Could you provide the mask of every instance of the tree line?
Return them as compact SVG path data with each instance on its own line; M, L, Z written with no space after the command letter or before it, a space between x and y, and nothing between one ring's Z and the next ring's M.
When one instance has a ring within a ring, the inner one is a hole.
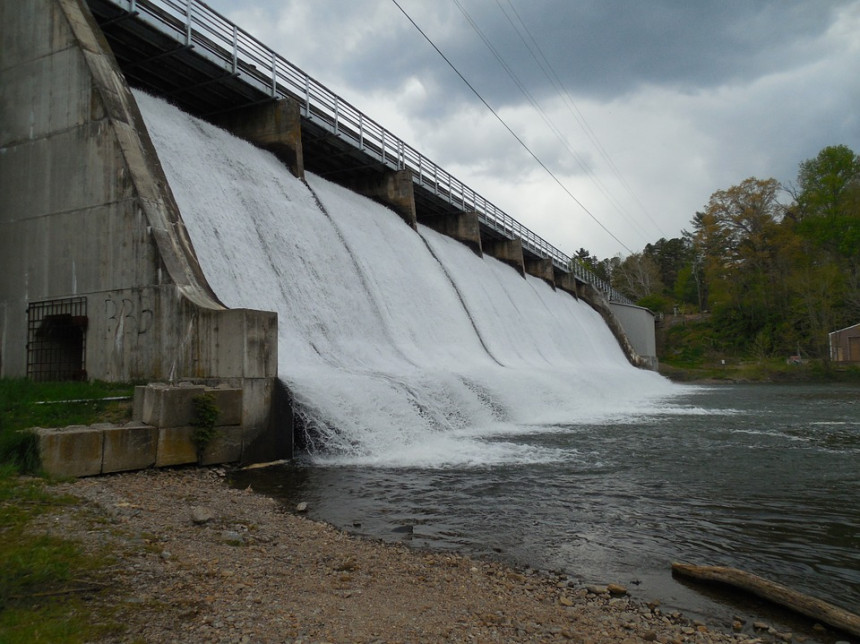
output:
M796 181L784 186L774 179L748 178L739 184L713 193L704 209L693 216L690 228L677 237L647 244L641 252L600 260L581 247L572 260L588 268L637 303L663 314L704 314L706 328L700 337L717 353L763 357L797 353L828 360L828 332L860 322L860 157L844 144L823 148L816 157L800 163Z

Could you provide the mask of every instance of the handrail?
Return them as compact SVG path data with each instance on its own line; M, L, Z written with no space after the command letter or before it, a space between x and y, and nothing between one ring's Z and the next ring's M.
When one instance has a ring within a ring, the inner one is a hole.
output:
M238 78L275 98L288 97L297 101L305 118L352 144L387 167L396 170L410 169L415 183L464 211L475 211L483 225L510 239L521 238L524 249L534 254L551 260L554 266L592 285L612 301L632 302L607 283L490 202L294 65L199 0L108 0L143 22L172 37Z

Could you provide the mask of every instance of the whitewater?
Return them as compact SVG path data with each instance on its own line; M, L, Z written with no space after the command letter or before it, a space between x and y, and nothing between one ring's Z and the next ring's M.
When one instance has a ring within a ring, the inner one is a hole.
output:
M541 463L565 458L565 451L537 445L524 446L506 437L552 431L560 426L629 421L659 410L666 411L679 388L656 374L631 367L602 318L587 304L533 276L525 276L489 256L480 257L461 244L419 224L417 234L390 209L309 173L302 182L271 154L139 91L136 97L203 270L212 289L226 306L278 312L278 376L292 392L296 414L309 434L309 452L318 462L407 467L430 467Z

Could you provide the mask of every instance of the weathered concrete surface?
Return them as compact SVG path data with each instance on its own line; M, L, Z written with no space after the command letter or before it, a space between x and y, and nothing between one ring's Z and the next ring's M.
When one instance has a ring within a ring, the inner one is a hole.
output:
M213 124L229 131L236 136L274 153L290 170L295 177L304 178L304 166L301 133L301 117L299 104L289 98L232 111L210 119Z
M483 256L479 217L478 212L470 211L422 218L420 222L439 233L457 240L471 248L479 257Z
M657 368L653 365L654 361L647 357L640 356L629 339L625 329L613 311L610 303L605 298L601 292L589 284L581 284L578 289L580 297L600 314L612 332L630 363L637 367L650 369Z
M413 229L417 229L417 220L412 173L409 169L395 171L388 171L376 177L364 177L348 183L346 187L352 190L375 200L389 207L395 212Z
M104 435L102 430L86 426L70 426L65 428L56 429L44 428L35 428L39 441L39 451L43 469L52 475L58 477L77 477L97 475L101 473Z
M139 422L133 422L123 426L107 426L103 428L98 425L92 427L103 431L103 448L101 468L101 473L107 473L143 469L153 466L156 460L158 432L156 428Z
M577 280L572 272L565 272L554 267L553 277L556 288L560 289L572 295L578 299L577 284Z
M554 268L551 258L543 258L541 259L529 259L525 260L524 265L525 272L530 275L542 279L555 289Z
M639 306L611 301L609 307L625 332L630 344L649 369L656 370L658 366L656 346L655 315L649 310Z
M277 315L270 312L226 309L208 286L135 101L100 31L82 0L0 0L0 270L0 377L26 376L28 308L31 303L84 297L87 319L85 366L88 377L111 381L203 379L230 380L232 386L253 393L251 410L247 399L243 405L242 441L255 441L271 433L271 394L277 371ZM267 132L265 123L255 122L261 143L279 146L293 116L284 104L269 115L274 132ZM261 455L270 460L282 454Z
M524 277L526 273L521 239L517 238L512 240L495 240L483 239L482 244L483 252L513 267Z

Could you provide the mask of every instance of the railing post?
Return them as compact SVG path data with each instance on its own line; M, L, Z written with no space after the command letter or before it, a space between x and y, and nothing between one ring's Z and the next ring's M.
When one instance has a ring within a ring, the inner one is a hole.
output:
M192 14L193 0L187 0L186 5L186 46L191 46L192 42Z
M381 161L383 165L384 165L386 161L385 148L385 129L382 129L381 134L381 150L382 154Z
M359 113L359 148L362 152L364 149L364 117L363 113Z
M274 99L277 95L277 54L272 50L272 81L271 94Z
M238 70L238 28L234 23L232 31L232 43L233 47L232 52L232 70L233 74L236 74Z
M337 135L339 134L339 97L335 95L334 98L334 134Z
M305 82L305 115L310 118L310 79L306 74L304 78Z

